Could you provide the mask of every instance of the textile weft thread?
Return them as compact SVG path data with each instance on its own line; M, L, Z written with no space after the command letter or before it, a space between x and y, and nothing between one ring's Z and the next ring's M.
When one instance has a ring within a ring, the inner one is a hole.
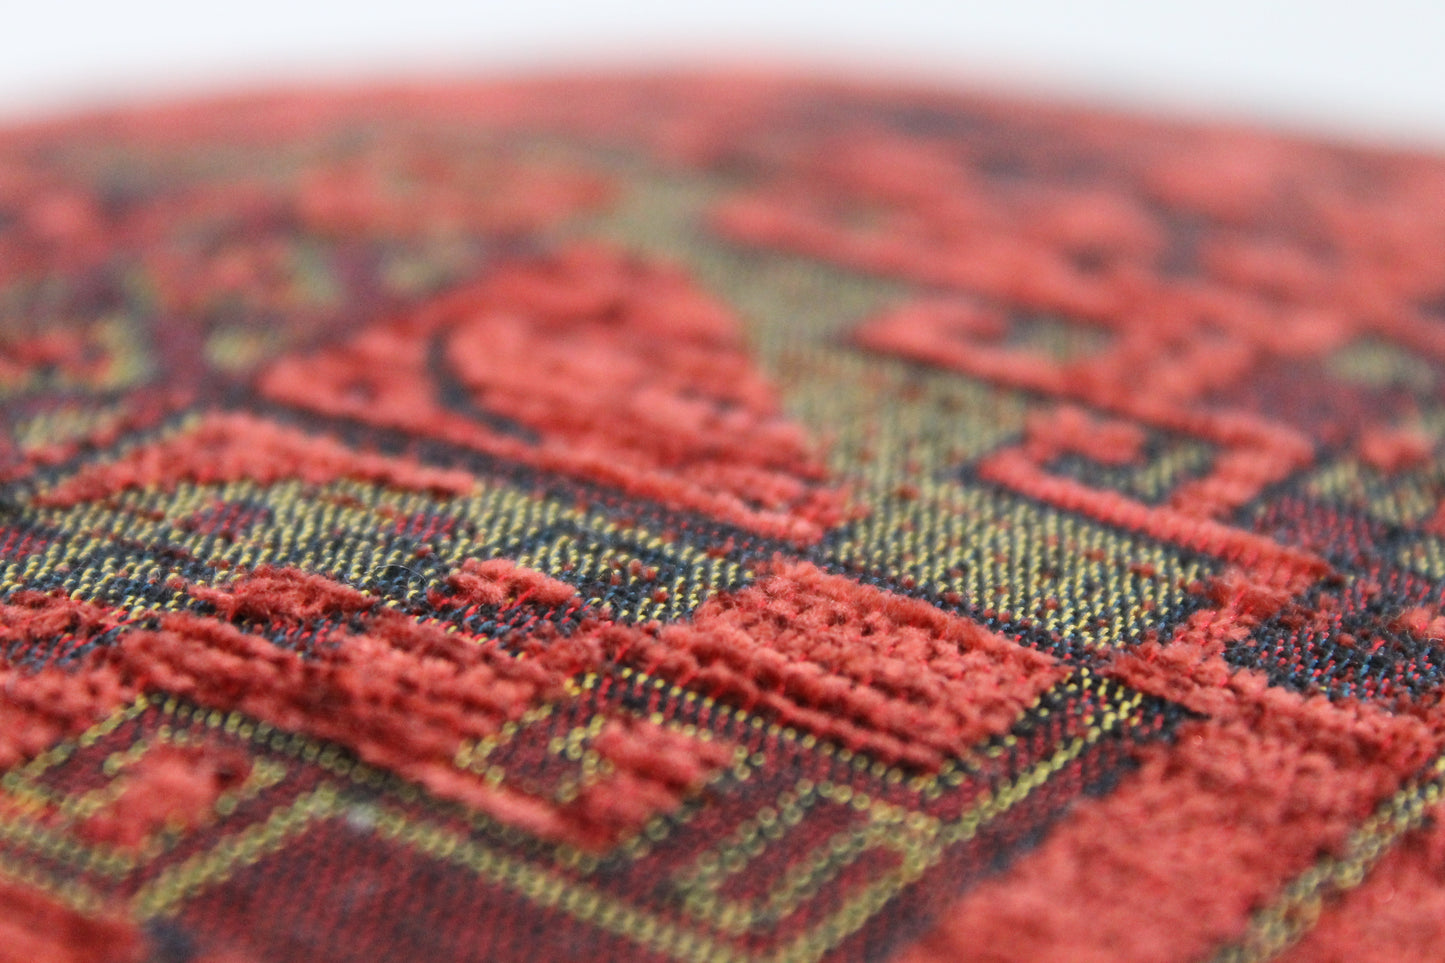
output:
M1445 939L1445 458L1445 160L963 95L757 76L572 79L271 96L80 117L0 132L0 961L97 963L424 960L834 961L1433 960Z

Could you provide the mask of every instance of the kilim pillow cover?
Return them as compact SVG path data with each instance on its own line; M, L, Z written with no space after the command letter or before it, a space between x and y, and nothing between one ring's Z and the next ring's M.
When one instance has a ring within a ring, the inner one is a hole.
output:
M1395 961L1445 958L1445 237L1445 160L982 97L763 77L561 79L260 97L31 124L0 137L0 961L140 962L547 961Z

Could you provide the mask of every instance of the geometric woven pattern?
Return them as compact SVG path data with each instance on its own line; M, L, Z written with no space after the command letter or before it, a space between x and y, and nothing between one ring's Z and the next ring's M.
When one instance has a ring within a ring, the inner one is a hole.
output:
M617 77L271 96L63 120L0 135L0 961L538 961L1351 960L1432 958L1445 935L1441 813L1445 755L1445 160L964 95L753 77Z

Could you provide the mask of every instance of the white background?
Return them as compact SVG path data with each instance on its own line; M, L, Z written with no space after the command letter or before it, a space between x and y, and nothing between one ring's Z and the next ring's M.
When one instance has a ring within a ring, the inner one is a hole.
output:
M902 74L956 84L967 80L1157 109L1257 119L1309 130L1445 147L1445 0L1189 0L989 0L985 2L877 2L794 0L633 0L629 2L377 0L0 0L0 119L141 97L149 99L264 84L442 73L483 74L585 67L735 63L819 67L839 71Z

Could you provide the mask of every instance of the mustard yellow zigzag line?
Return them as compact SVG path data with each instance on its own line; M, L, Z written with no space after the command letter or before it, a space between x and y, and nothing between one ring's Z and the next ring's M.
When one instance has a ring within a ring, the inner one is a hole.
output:
M1122 721L1141 697L1131 692L1128 698L1088 720L1089 730L993 793L985 793L972 810L947 825L931 820L911 827L906 844L889 846L900 851L902 863L849 900L839 912L770 957L778 963L808 963L863 925L876 910L929 869L949 845L971 838L982 826L1011 808ZM258 824L222 841L215 849L169 869L135 897L135 909L144 915L163 911L226 876L235 866L275 850L318 818L336 814L342 808L335 789L325 785ZM329 771L380 788L385 776L362 764L344 765L331 747L247 721L238 714L194 708L196 720L322 765ZM54 748L21 769L30 778L69 757L77 745L89 745L150 705L143 697L71 742ZM666 940L658 949L688 963L729 958L730 950L710 945L699 933ZM461 850L488 854L483 866L510 859L485 850L474 842L433 827L426 827L417 840L432 840L424 850L440 855ZM670 924L627 906L598 918L631 921L618 934L652 940L646 934L666 933ZM512 861L523 875L540 874L605 903L609 897L522 862ZM846 784L817 787L841 804L875 805ZM858 767L869 768L867 758L821 743L818 748ZM703 914L718 929L735 930L736 909L730 914ZM943 772L921 782L917 788L928 788L940 779L956 785L962 774ZM728 711L756 729L766 724L759 718ZM160 708L168 714L184 709L169 698ZM639 682L662 686L664 682L637 674ZM595 677L587 677L579 688L597 683ZM592 921L582 900L582 918ZM1086 689L1098 680L1086 678L1082 684Z
M1213 958L1212 963L1262 963L1277 956L1298 941L1319 922L1326 900L1358 887L1372 868L1409 832L1423 825L1427 813L1445 797L1445 755L1436 758L1422 778L1415 779L1392 795L1348 838L1340 855L1325 856L1286 885L1273 904L1254 915L1240 941L1223 948Z
M103 915L110 905L95 889L75 880L58 878L31 863L16 859L8 854L0 853L0 877L43 892L55 899L63 905L89 916Z
M27 815L49 805L69 823L82 821L116 800L127 787L123 778L115 778L105 786L82 794L70 796L58 794L35 781L42 773L70 756L77 747L87 747L148 707L150 702L143 696L81 734L74 742L63 743L27 764L0 775L0 793L14 802L13 810L0 820L0 837L72 866L118 879L158 855L165 846L159 831L132 850L85 843L65 833L45 827ZM281 781L287 772L282 764L258 758L244 783L215 800L218 814L227 816L237 805ZM185 742L184 734L172 732L169 726L162 726L152 740L141 740L105 759L103 766L108 775L117 775L156 744Z
M743 934L764 921L785 919L797 910L825 883L839 874L865 853L878 848L893 850L904 856L919 850L923 840L937 836L940 820L852 792L851 787L803 779L780 795L776 807L766 807L778 816L763 821L775 840L803 819L803 813L820 799L851 807L867 815L866 824L836 832L801 860L786 867L769 891L752 901L730 900L717 895L727 878L741 871L766 849L757 835L748 834L752 841L711 850L712 859L700 858L704 869L677 879L676 886L684 895L684 908L692 915L729 934Z
M33 812L47 806L67 822L82 822L116 801L126 790L125 770L137 763L147 753L158 745L174 744L184 745L191 741L184 732L173 732L163 726L153 739L140 739L125 749L107 756L102 765L102 771L112 780L104 786L79 794L60 793L38 784L21 779L11 778L12 773L0 778L0 790L13 798L22 812ZM220 808L234 810L235 806L279 782L286 772L284 766L266 759L258 758L253 761L252 771L239 787L221 794L216 804ZM143 851L151 848L149 843L138 847Z
M168 869L135 894L130 907L138 918L166 915L203 890L227 878L234 869L278 851L316 821L364 809L372 833L428 856L459 865L542 906L559 909L572 917L686 963L743 963L752 957L709 936L634 907L591 886L573 882L564 875L490 849L483 844L428 823L418 822L393 807L349 803L331 784L324 784L273 813L268 819L221 841L215 848ZM921 878L949 846L972 838L986 823L1007 811L1104 735L1105 727L1097 726L1072 740L994 794L985 794L976 808L905 849L900 865L876 880L813 929L763 959L768 963L813 963L859 928L902 889Z

